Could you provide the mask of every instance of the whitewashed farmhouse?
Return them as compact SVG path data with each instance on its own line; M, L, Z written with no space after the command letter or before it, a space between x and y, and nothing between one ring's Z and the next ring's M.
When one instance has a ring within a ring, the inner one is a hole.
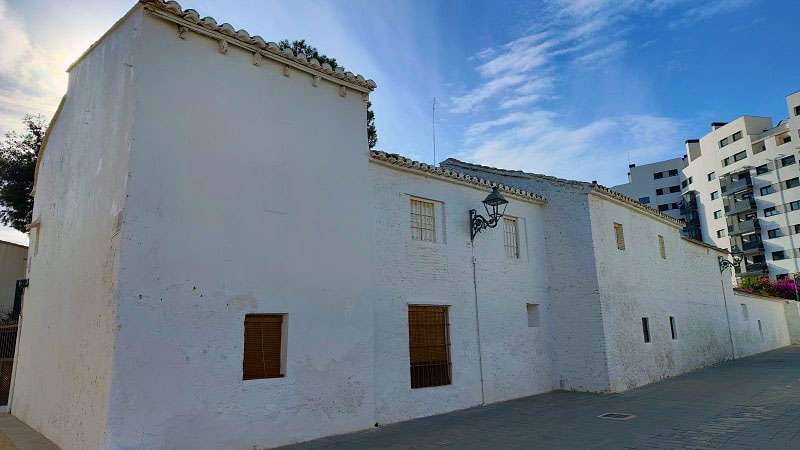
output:
M49 130L38 166L28 274L10 412L65 449L135 448L249 449L275 446L560 389L615 393L727 359L800 342L800 317L795 303L735 295L729 271L719 271L725 251L680 237L681 222L599 185L447 161L441 169L368 148L365 127L367 98L376 85L358 74L332 71L311 59L280 52L275 44L171 2L140 2L70 68L69 88ZM508 201L503 218L471 239L470 209L488 218L482 202L494 187Z

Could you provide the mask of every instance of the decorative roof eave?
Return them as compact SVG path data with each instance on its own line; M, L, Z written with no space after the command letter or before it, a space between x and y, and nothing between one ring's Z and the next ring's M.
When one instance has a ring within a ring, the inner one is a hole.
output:
M382 152L384 151L370 151L370 161L379 164L395 169L407 171L425 176L430 176L456 183L483 190L489 190L495 186L505 195L515 199L542 205L547 203L546 199L540 195L477 177L415 161L397 154Z
M711 249L724 254L730 254L730 251L701 241L684 236L681 236L682 239L693 244L710 249Z
M670 225L684 227L685 223L639 202L638 201L595 182L590 183L581 181L565 179L541 174L530 173L518 170L501 169L497 168L464 162L453 158L448 158L445 163L459 166L517 178L534 179L538 179L562 185L581 189L587 193L594 193L607 199L614 200L621 204L632 207L639 210L644 213L651 215Z
M254 53L254 62L264 56L285 65L301 70L339 85L348 87L362 93L367 94L376 88L377 84L372 80L365 79L362 75L344 71L344 67L338 67L335 71L327 64L321 64L315 59L308 60L302 53L297 56L279 49L277 44L273 42L267 42L258 35L251 36L247 31L242 29L235 31L234 27L227 23L218 24L214 18L208 17L200 18L199 14L193 9L183 9L176 1L152 0L138 0L143 4L145 9L149 11L154 15L174 23L180 27L178 31L179 36L190 30L196 33L220 41L220 51L226 51L228 45L233 45Z

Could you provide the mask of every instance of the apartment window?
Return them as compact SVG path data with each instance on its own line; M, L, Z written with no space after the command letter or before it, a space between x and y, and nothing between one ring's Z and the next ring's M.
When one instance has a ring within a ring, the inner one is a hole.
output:
M790 208L792 211L800 209L800 201L794 201L790 202Z
M646 197L639 198L639 202L643 204L649 204L650 202L650 196Z
M667 211L670 209L670 205L668 204L661 204L663 205L658 205L658 210L662 212Z
M741 152L734 154L733 157L734 162L736 162L745 159L747 156L746 151L741 151Z
M642 320L642 325L644 342L646 343L650 343L651 342L649 326L649 320L647 317L643 317Z
M764 217L770 217L778 214L776 207L771 207L764 209Z
M540 327L540 308L539 304L526 304L527 312L528 323L528 327Z
M670 186L669 188L669 192L672 193L676 193L681 191L680 186L676 185L674 186Z
M716 179L716 177L715 172L710 172L712 173L707 174L707 179L708 181L712 181L712 180Z
M669 319L671 334L672 339L675 340L677 339L677 334L676 329L675 318L672 316L670 316Z
M796 177L792 178L785 181L785 185L787 189L796 187L800 186L800 178Z
M791 142L791 136L787 134L787 135L783 137L782 145L783 144Z
M682 188L686 188L688 185L688 180L685 180L681 182L681 186Z
M518 222L516 218L504 217L504 243L505 253L507 257L516 259L520 258L519 236L518 231Z
M412 240L435 242L435 228L434 207L433 203L415 199L411 199L411 224Z
M408 305L409 335L410 377L411 389L446 385L451 384L451 371L448 306L432 306Z
M772 229L767 231L768 237L770 239L776 238L781 236L780 231L780 229Z
M714 211L713 216L716 219L718 219L722 217L722 211L720 210L716 210L718 211Z
M714 200L719 198L719 193L718 191L714 191L709 195L711 196L711 200Z
M688 180L688 184L691 185L693 182L693 177L691 176L686 180Z
M662 179L663 177L663 172L657 172L653 174L654 179Z
M668 173L669 176L677 176L678 174L678 170L676 169L670 169Z
M665 243L664 238L662 235L658 235L658 238L660 255L662 259L666 259Z
M730 142L729 136L719 141L719 147L721 148L729 144Z
M756 173L757 175L764 174L769 172L769 169L767 164L762 164L764 165L757 166L756 169Z
M796 234L800 233L800 224L795 224L794 226L794 230L795 234Z
M657 190L656 188L656 194L659 195L663 195L664 193L662 188L658 188Z
M776 251L772 252L772 258L774 261L786 259L786 256L784 250L779 250L781 251Z
M620 223L614 223L614 229L617 248L624 251L625 249L625 245L623 227Z
M735 142L741 139L743 135L742 131L738 131L731 136L732 140L732 142Z
M770 185L760 188L760 195L767 195L775 192L775 191L772 185Z
M672 210L679 209L679 203L675 202L671 204L671 208L674 209Z
M721 238L725 236L726 234L726 233L725 229L719 229L721 230L717 230L716 234L718 238Z
M245 316L244 331L243 380L283 377L282 367L283 363L283 332L284 316L275 314L249 314Z
M785 157L781 159L781 167L784 167L790 165L795 164L796 160L794 155L790 155Z
M722 160L722 165L725 166L730 165L731 162L729 157Z
M749 320L749 316L748 309L746 304L742 303L741 305L740 303L742 316L743 321L747 321Z
M796 106L795 105L794 110L796 116L800 116L800 106Z

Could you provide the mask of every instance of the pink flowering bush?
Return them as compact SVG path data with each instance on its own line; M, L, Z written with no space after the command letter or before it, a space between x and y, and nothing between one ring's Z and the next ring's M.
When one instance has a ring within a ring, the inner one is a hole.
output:
M767 277L753 277L742 279L739 289L746 292L754 294L776 297L788 299L796 299L796 289L800 289L800 285L796 286L793 279L787 278L780 280L772 280Z

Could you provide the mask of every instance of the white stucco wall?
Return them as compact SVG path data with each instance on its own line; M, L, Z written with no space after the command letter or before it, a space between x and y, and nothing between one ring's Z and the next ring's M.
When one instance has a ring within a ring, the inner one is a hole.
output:
M717 257L723 253L682 239L676 227L660 222L627 207L592 195L591 212L595 253L598 257L598 276L603 304L603 313L611 390L617 391L625 390L732 358L731 333L737 358L791 344L782 301L772 301L761 298L740 298L732 289L729 272L720 275ZM617 249L613 226L615 222L624 225L625 251ZM741 321L736 308L745 301L749 306L750 321ZM644 343L642 317L648 317L651 343ZM666 260L660 257L658 234L665 238ZM675 317L677 339L672 340L669 316ZM765 338L761 339L757 329L757 320L761 320ZM725 308L726 303L730 317L730 333Z
M374 197L373 218L376 238L372 274L375 286L375 421L386 423L474 406L482 403L475 301L475 281L477 290L485 402L489 403L553 390L549 352L552 327L543 236L542 206L511 198L506 214L518 218L521 254L519 259L507 258L504 248L503 225L481 232L475 239L474 251L470 242L468 212L472 208L483 209L481 203L489 191L424 176L372 163L370 182ZM449 305L452 372L452 385L415 389L410 388L408 328L408 304ZM412 241L410 227L410 201L412 197L435 201L437 242ZM540 327L528 327L527 303L540 305ZM473 279L472 255L476 258L476 275Z
M26 266L28 247L8 242L0 241L0 314L4 314L12 311L16 288L16 281L26 277Z
M324 80L314 88L311 75L294 69L284 77L283 65L264 58L260 66L253 66L252 54L231 45L226 54L219 53L217 41L190 32L180 40L175 25L145 15L139 64L134 68L141 90L136 102L136 116L121 257L119 324L106 446L113 448L263 448L367 427L373 425L373 315L370 288L372 236L366 131L366 101L351 89L343 99L337 86ZM242 381L243 323L247 313L286 313L288 322L285 378Z
M118 325L116 299L120 237L115 225L124 206L136 86L136 48L141 27L141 15L134 14L71 71L68 89L60 117L53 125L39 171L33 215L42 225L31 233L28 261L30 285L25 291L11 413L65 449L102 448L104 440L113 360L112 350Z
M800 331L800 324L792 320L792 312L797 313L797 302L756 296L752 296L736 292L733 297L733 301L728 303L729 314L737 358L770 350L792 344L791 335ZM743 314L741 305L747 305L747 318ZM761 333L758 327L759 320L761 324Z

